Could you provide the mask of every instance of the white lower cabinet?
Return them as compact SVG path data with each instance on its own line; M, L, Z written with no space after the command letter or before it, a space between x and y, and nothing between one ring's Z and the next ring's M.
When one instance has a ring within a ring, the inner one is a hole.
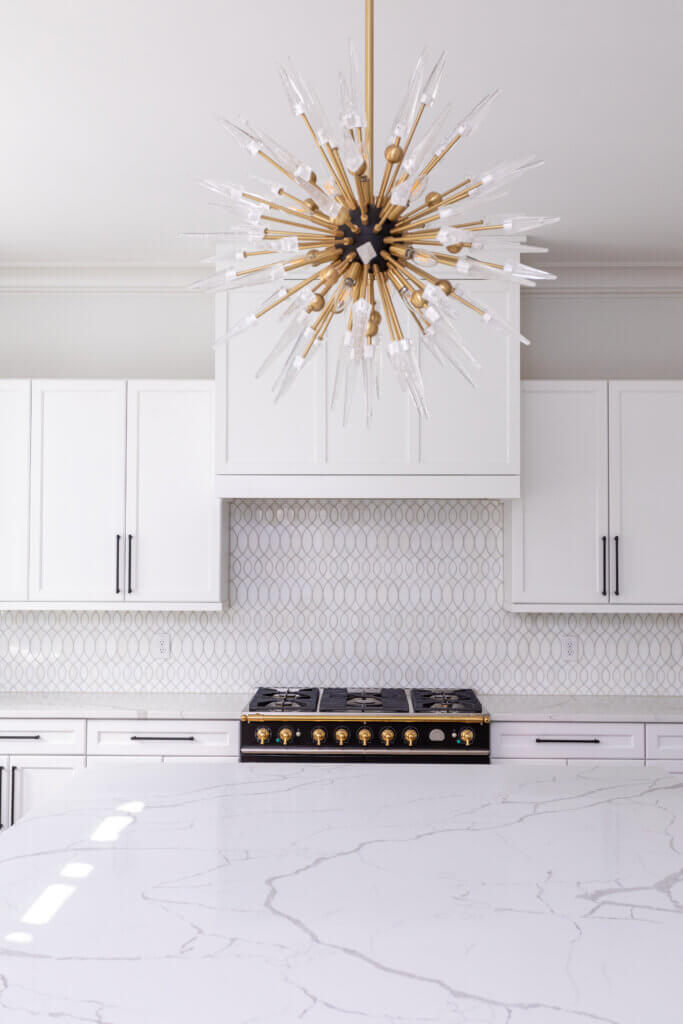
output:
M678 767L670 767L670 770L683 771L683 723L654 723L646 725L646 755L648 763L661 767L678 765Z
M134 720L92 720L87 722L87 749L89 758L105 755L148 757L187 757L193 759L206 756L213 757L237 756L239 747L238 725L236 721L211 720L207 721L191 720L184 721L152 720Z
M7 825L14 824L27 814L37 811L52 798L61 796L65 787L78 769L85 766L85 756L65 756L47 757L40 755L11 756L7 761L8 790L7 797Z
M533 722L492 722L491 727L491 753L494 758L532 759L536 764L540 759L603 760L630 760L643 762L645 757L645 726L639 723Z

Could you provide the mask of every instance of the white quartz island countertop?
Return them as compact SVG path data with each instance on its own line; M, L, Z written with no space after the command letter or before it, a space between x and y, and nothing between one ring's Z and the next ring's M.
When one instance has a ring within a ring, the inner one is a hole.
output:
M0 1019L3 1024L317 1024L422 1022L452 1024L680 1024L683 1011L683 779L648 769L575 769L418 766L276 766L235 764L226 766L89 768L64 793L64 806L53 805L0 836Z

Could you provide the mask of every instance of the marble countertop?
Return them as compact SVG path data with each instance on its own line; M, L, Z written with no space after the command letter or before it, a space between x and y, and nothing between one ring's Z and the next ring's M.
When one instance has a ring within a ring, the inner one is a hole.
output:
M644 1024L679 1024L681 1000L680 952L683 945L683 780L651 769L579 769L416 766L232 766L89 768L65 789L63 806L53 805L0 835L0 1018L4 1024L237 1024L398 1024Z
M481 695L482 703L494 721L580 721L613 722L683 722L683 697L581 696L547 696Z
M92 693L10 692L0 692L0 718L43 717L169 719L238 719L249 699L249 693L202 694L182 693ZM494 721L574 721L683 722L683 697L573 696L526 696L481 694L482 703Z

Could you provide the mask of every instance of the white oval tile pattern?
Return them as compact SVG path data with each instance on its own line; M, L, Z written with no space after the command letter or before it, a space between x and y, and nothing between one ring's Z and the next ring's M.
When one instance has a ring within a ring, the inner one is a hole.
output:
M682 616L510 615L502 609L502 504L491 501L246 501L233 503L231 519L231 609L225 613L0 612L0 686L10 690L222 692L248 690L259 684L448 685L469 684L489 693L676 695L683 690ZM579 637L579 662L567 665L559 662L559 638L569 631ZM171 634L172 658L155 662L149 652L149 641L157 631Z

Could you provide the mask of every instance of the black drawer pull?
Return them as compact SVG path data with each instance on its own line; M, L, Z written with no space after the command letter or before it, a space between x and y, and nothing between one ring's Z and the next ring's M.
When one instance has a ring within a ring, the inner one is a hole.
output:
M195 737L191 735L187 736L149 735L133 735L129 738L133 741L173 741L190 742L195 740Z
M41 734L29 735L7 735L0 735L0 741L9 740L7 741L22 740L27 740L36 741L41 739Z
M601 539L602 543L602 596L607 596L607 537L603 535Z
M537 744L541 744L545 743L549 744L556 743L587 744L600 744L601 740L598 738L541 738L537 737L535 741Z
M619 571L619 536L614 536L615 550L615 588L614 592L615 596L620 596Z

